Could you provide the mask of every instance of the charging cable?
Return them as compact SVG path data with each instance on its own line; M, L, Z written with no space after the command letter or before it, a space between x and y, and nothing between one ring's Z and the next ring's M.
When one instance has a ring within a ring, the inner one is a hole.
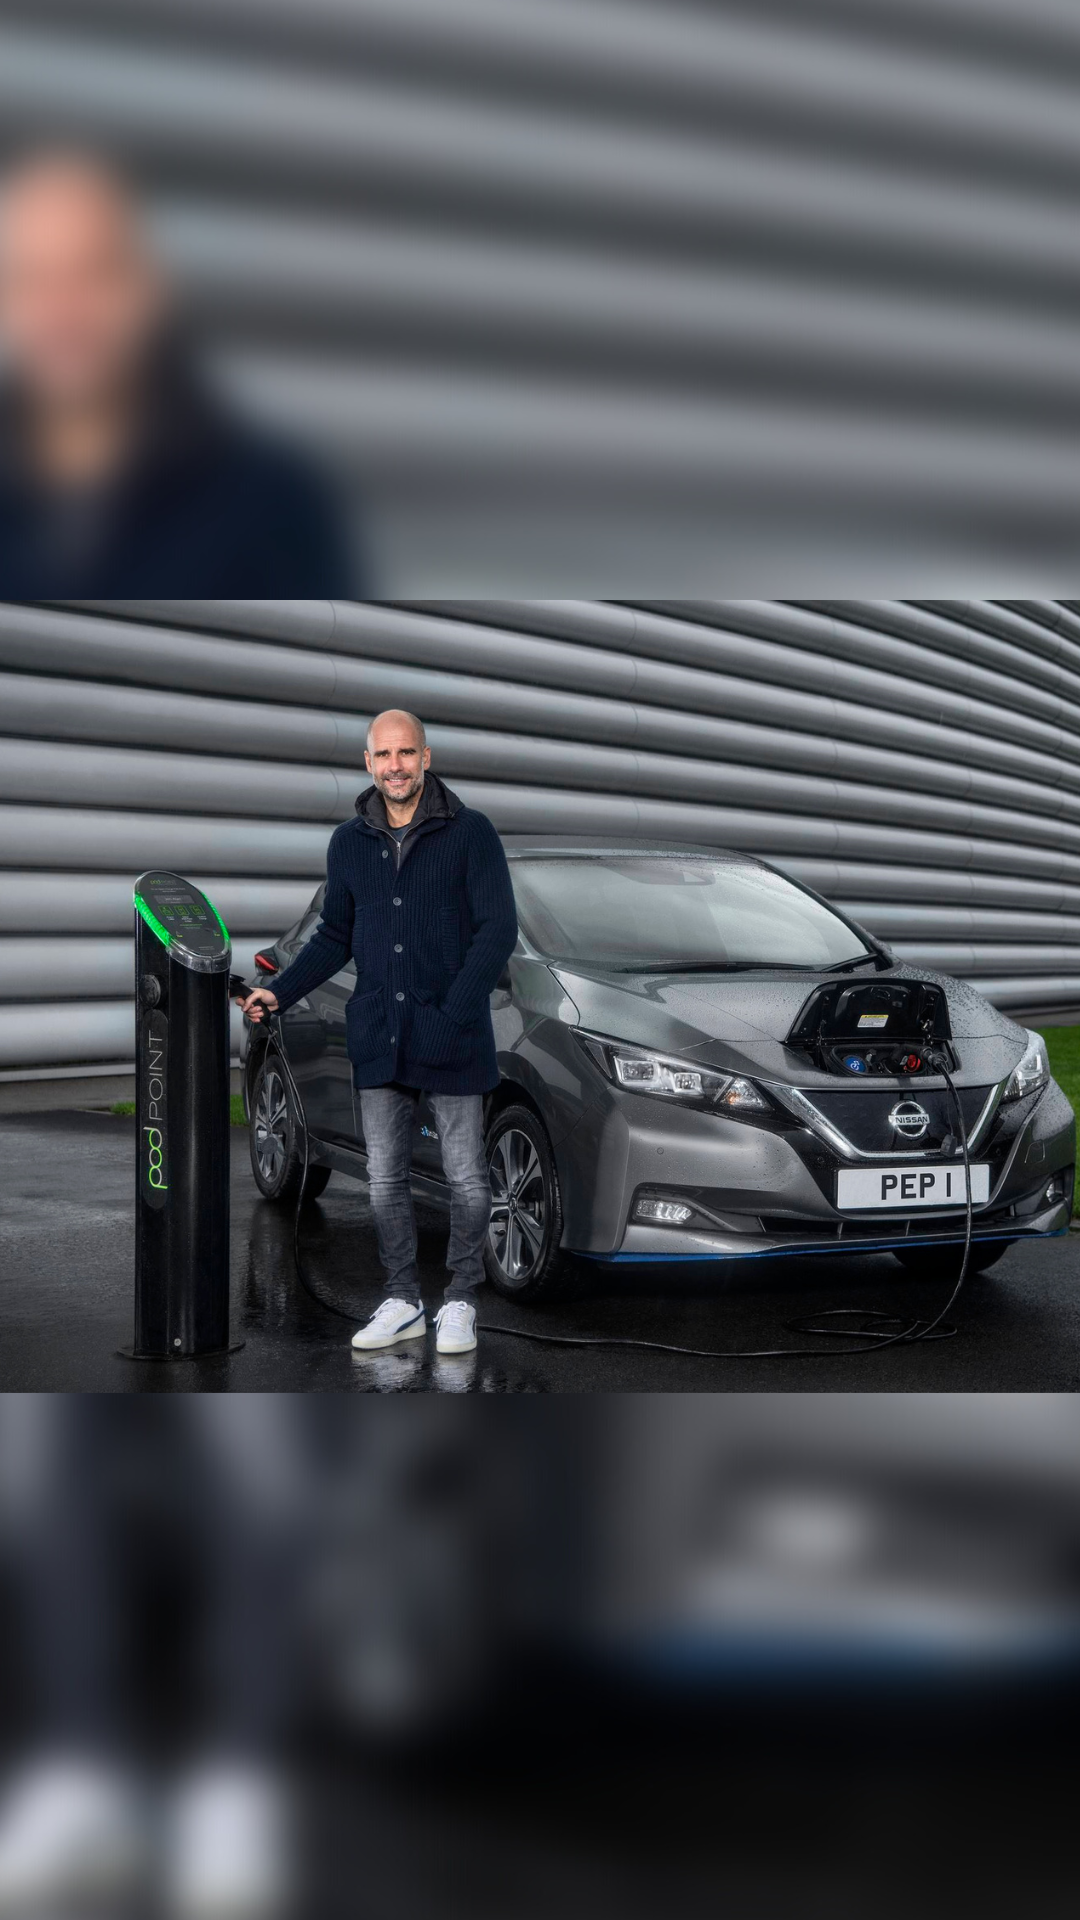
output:
M965 1235L961 1263L954 1286L938 1314L928 1321L917 1317L905 1322L900 1316L873 1309L831 1307L804 1319L784 1323L787 1332L808 1337L837 1338L864 1344L823 1349L798 1346L757 1349L703 1349L624 1336L586 1335L561 1335L479 1321L478 1330L536 1343L579 1348L596 1347L633 1349L709 1359L791 1358L824 1359L878 1352L890 1347L954 1337L958 1329L945 1319L958 1299L967 1276L972 1236L972 1207L969 1145L959 1095L943 1057L927 1055L947 1083L956 1122L956 1136L961 1146L965 1175ZM297 1277L304 1292L324 1310L352 1323L358 1315L330 1304L310 1283L304 1271L299 1242L300 1218L309 1170L309 1141L305 1112L278 1028L280 1016L264 1006L268 1047L272 1046L283 1069L302 1136L303 1168L294 1214L293 1255ZM860 1324L849 1326L837 1323L853 1320Z
M323 1297L311 1284L305 1272L300 1251L300 1220L310 1167L309 1137L304 1108L280 1033L279 1025L280 1015L263 1003L263 1011L267 1024L267 1050L273 1049L282 1068L293 1104L294 1112L302 1139L303 1160L301 1178L293 1216L293 1258L297 1277L303 1290L316 1305L328 1312L355 1325L357 1312L337 1307Z

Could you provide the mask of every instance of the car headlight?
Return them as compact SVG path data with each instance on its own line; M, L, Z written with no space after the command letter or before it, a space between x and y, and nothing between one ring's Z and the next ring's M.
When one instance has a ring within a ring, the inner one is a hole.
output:
M1043 1089L1049 1082L1050 1076L1048 1058L1045 1043L1041 1035L1031 1030L1027 1030L1028 1045L1020 1061L1013 1071L1002 1096L1004 1101L1020 1098Z
M574 1036L606 1077L617 1085L629 1091L660 1096L676 1103L733 1114L770 1112L770 1102L754 1084L742 1076L726 1074L577 1029Z

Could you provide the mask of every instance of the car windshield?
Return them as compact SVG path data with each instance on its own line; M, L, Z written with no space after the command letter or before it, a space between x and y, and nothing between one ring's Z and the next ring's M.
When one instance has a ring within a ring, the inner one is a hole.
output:
M733 969L752 966L823 969L871 958L872 950L836 914L776 872L713 855L621 854L517 858L510 863L519 918L528 941L548 960L594 964L622 970Z

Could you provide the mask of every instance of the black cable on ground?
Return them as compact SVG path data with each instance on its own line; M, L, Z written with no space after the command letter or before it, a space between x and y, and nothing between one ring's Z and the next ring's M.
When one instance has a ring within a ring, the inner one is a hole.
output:
M864 1341L863 1345L822 1349L795 1347L720 1350L703 1349L616 1335L562 1335L478 1321L478 1330L537 1343L573 1347L626 1348L717 1360L763 1358L825 1359L878 1352L897 1345L954 1337L958 1329L944 1320L958 1298L966 1278L971 1246L972 1208L969 1145L959 1095L944 1060L938 1059L935 1063L950 1091L965 1168L965 1238L960 1270L948 1299L933 1320L913 1319L905 1323L900 1316L872 1309L831 1307L805 1319L785 1323L785 1331L806 1336ZM268 1020L267 1040L283 1067L303 1141L303 1170L294 1213L293 1255L297 1276L305 1293L325 1311L353 1323L358 1314L332 1305L315 1290L305 1275L299 1247L300 1218L309 1169L308 1131L302 1102L272 1015ZM850 1328L820 1323L857 1318L862 1324ZM884 1324L900 1322L898 1330L886 1333ZM879 1334L867 1322L882 1324Z
M339 1308L323 1298L307 1280L300 1254L299 1235L301 1213L309 1170L309 1138L303 1106L284 1047L281 1043L274 1023L276 1018L267 1010L267 1046L273 1048L283 1069L293 1102L296 1119L303 1140L303 1168L293 1218L293 1250L294 1264L301 1287L313 1302L325 1311L355 1324L358 1315L353 1311Z

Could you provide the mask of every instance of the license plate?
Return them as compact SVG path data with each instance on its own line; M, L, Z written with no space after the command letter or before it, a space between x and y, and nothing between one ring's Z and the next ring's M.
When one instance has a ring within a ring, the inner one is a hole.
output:
M837 1208L843 1210L872 1209L909 1210L921 1207L963 1206L966 1199L963 1162L935 1167L887 1166L839 1170L837 1177ZM971 1165L971 1195L973 1204L985 1203L989 1196L989 1166Z

